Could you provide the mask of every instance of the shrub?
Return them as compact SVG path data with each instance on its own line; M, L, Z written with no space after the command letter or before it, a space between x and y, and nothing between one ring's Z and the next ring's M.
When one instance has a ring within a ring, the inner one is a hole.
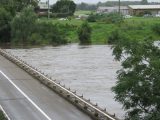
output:
M91 28L88 23L89 22L84 22L80 27L78 30L78 35L80 42L80 44L91 44Z
M37 31L36 29L37 33L41 36L38 38L41 38L43 43L46 44L59 45L68 43L67 42L67 38L66 40L65 33L62 31L60 31L60 27L59 24L57 24L53 25L52 22L40 22L36 24L37 28Z
M29 38L30 41L29 41L31 45L39 45L43 44L43 41L41 40L43 40L40 34L38 33L33 33Z
M16 15L16 17L12 20L11 24L12 34L13 41L12 42L16 44L20 44L25 45L29 43L29 38L35 30L35 26L36 28L35 24L37 19L36 13L35 15L34 11L32 7L26 7L28 8L24 8L21 13Z
M122 41L126 40L126 35L123 34L123 32L119 32L121 31L117 29L111 33L108 38L108 44L117 44L118 42L124 40Z
M58 34L53 34L51 38L51 39L50 43L53 45L58 45L67 44L67 41L64 37L63 38L61 34L57 35Z
M88 22L96 22L96 15L93 14L89 15L89 17L87 19Z
M110 13L108 14L92 14L88 17L87 21L90 22L96 22L96 21L108 23L117 23L115 24L119 23L118 24L122 22L123 22L124 19L123 16L117 13Z
M120 34L118 30L116 30L112 32L108 38L108 44L115 44L118 40L119 38L120 40Z
M27 8L26 8L18 15L14 18L11 25L12 25L12 31L13 39L13 43L18 44L27 45L32 45L49 44L55 45L66 44L67 42L67 41L64 35L65 35L62 30L61 32L58 25L53 25L52 22L39 22L36 15L33 10L33 8L29 7Z
M151 12L149 11L141 11L143 12L139 12L136 16L141 17L145 15L151 15Z
M152 30L159 35L160 35L160 23L156 23L158 24L153 25Z
M9 12L8 12L2 7L0 7L0 42L10 42L11 35L9 34L11 34L10 31L11 33L10 22L12 18Z
M120 29L124 31L124 32L131 31L142 30L146 29L143 27L145 27L145 23L143 22L142 22L135 24L127 23L121 24Z
M119 24L119 23L123 22L124 19L123 16L118 13L111 13L109 14L108 14L105 16L104 17L102 20L107 23L115 23Z

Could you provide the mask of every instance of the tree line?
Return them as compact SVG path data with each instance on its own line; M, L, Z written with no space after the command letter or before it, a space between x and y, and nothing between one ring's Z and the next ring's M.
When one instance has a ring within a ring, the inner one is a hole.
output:
M54 25L50 22L39 22L37 14L36 15L35 10L38 4L38 1L31 0L33 1L31 3L30 0L14 0L16 1L8 0L3 0L1 1L0 2L0 43L7 43L15 45L21 45L25 46L30 45L52 44L53 45L66 44L67 42L65 34L62 30L61 32L59 25L57 24Z
M15 6L14 6L17 2L18 1L14 1L16 3L14 4L10 4L13 2L12 0L8 0L8 4L7 1L1 1L0 6L0 43L8 43L14 45L20 45L24 46L31 45L58 45L65 44L69 42L67 39L66 31L62 29L65 28L69 26L69 28L73 28L73 26L65 25L59 23L53 24L52 21L47 21L49 20L43 21L39 21L38 15L36 13L37 5L38 1L31 2L23 0L19 1L18 2L20 3ZM64 0L60 0L59 2L58 0L54 7L54 11L59 14L59 13L68 15L70 16L74 14L75 10L75 3L72 1ZM79 39L81 44L89 44L91 43L90 39L90 35L91 31L89 26L85 21L85 24L77 30L77 35L79 35ZM84 38L86 40L81 40ZM81 32L81 31L85 31L86 32Z

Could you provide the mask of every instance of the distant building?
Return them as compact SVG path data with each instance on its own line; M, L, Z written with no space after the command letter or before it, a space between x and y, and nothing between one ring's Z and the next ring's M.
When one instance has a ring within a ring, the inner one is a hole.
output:
M98 7L98 8L96 12L100 14L105 13L114 13L119 12L119 7L118 6L115 6L111 7ZM129 11L128 7L126 6L120 6L120 11L122 15L128 15L129 14L128 10Z
M46 2L39 2L38 5L39 9L38 12L40 13L44 13L48 12L48 3ZM51 9L51 7L49 6L50 11Z
M130 5L128 6L129 10L129 14L132 15L139 15L140 13L149 12L153 15L160 14L160 5Z

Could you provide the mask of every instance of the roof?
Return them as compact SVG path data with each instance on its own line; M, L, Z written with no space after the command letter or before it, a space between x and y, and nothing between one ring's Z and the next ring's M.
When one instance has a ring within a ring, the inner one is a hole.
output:
M135 9L160 9L160 5L129 5L130 8Z
M107 10L116 9L114 7L98 7L98 10Z
M41 9L48 9L48 3L46 2L39 2L38 5L40 8ZM50 7L49 5L50 9L52 8Z
M118 6L115 6L111 7L98 7L98 10L103 10L114 9L118 9L119 7ZM120 10L121 9L128 9L128 7L126 6L120 6Z

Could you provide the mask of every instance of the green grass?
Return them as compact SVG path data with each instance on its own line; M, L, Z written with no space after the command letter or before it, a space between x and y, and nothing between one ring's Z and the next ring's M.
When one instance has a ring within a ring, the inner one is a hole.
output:
M74 15L79 16L77 15L83 14L88 15L92 13L93 12L95 11L91 11L79 10L80 11L76 11Z
M109 24L94 22L96 23L89 23L92 29L92 33L91 38L93 44L106 44L107 42L107 38L110 33L111 32L115 29L115 25L113 24ZM67 37L71 43L73 43L78 42L78 38L77 33L78 27L84 22L83 20L79 20L73 19L69 21L68 20L64 21L62 21L58 19L50 19L49 21L53 23L53 24L57 24L58 23L64 25L64 26L60 28L63 29L65 32L66 30ZM70 27L67 28L66 25L73 26L74 26L74 28ZM48 19L41 19L41 21L45 21Z
M116 26L113 24L98 23L93 23L92 25L91 23L92 30L92 34L91 39L93 44L106 44L107 43L107 39L110 34L114 29L115 31Z
M91 36L92 44L106 44L109 36L111 32L118 28L124 33L126 34L123 34L129 37L127 38L138 40L142 40L150 36L152 36L153 39L158 40L160 39L160 36L153 32L152 30L152 26L157 23L160 23L160 18L149 18L137 17L133 17L135 18L125 19L124 22L120 27L118 25L114 24L108 24L100 22L89 23L92 29L92 34ZM67 38L69 41L69 42L73 43L78 42L78 38L77 31L78 27L83 23L83 20L77 20L73 18L69 22L68 20L64 21L62 21L58 19L49 19L51 20L44 19L40 19L40 21L49 21L53 23L53 24L57 24L57 23L61 24L60 29L64 31L65 31Z
M41 17L40 22L47 22L45 21L50 22L52 22L54 24L59 23L65 25L66 24L73 25L77 25L77 26L81 25L83 21L81 20L71 19L70 21L68 20L61 20L56 18L52 18L48 20L47 18L42 18Z
M132 17L134 18L125 19L125 22L129 22L134 23L132 22L139 23L143 22L151 24L156 23L160 21L160 18L156 17L158 18L154 17Z
M122 28L126 28L124 27L128 28L126 27L128 26L132 28L128 29L125 31L128 36L132 39L140 40L144 40L146 38L151 36L154 40L159 40L160 38L160 36L157 34L153 32L152 28L154 24L160 23L160 18L153 18L155 17L150 18L136 17L130 19L126 19L124 23L122 24Z

